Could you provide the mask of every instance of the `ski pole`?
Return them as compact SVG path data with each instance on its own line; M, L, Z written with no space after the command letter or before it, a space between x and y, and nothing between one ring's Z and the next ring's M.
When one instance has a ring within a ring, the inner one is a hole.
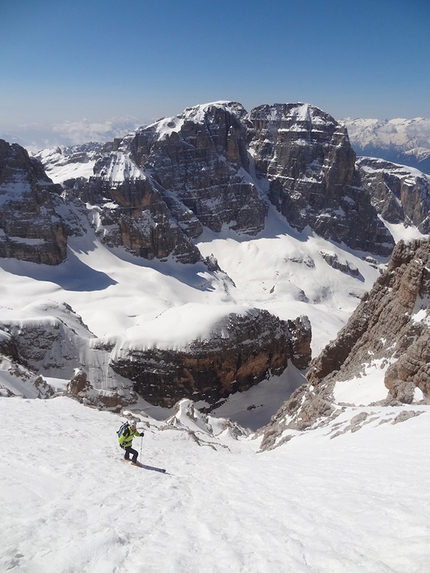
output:
M140 455L140 460L142 460L142 456L143 442L143 436L141 436L141 440Z

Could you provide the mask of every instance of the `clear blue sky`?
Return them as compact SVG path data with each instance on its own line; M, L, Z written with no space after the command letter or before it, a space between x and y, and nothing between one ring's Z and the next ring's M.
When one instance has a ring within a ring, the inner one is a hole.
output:
M100 121L116 116L135 116L144 123L166 115L173 115L192 105L223 99L239 101L247 109L265 103L302 101L316 105L339 119L349 116L381 118L430 116L430 0L153 0L0 0L0 129L27 122L77 121L83 118Z

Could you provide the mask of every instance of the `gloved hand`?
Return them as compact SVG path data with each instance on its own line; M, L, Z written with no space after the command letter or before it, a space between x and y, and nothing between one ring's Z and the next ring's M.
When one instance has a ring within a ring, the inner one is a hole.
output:
M144 436L144 432L143 431L140 435L140 437L143 437Z

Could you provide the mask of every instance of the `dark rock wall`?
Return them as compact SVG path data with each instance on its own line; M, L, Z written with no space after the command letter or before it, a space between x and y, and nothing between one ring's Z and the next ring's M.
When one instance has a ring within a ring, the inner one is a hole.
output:
M60 218L55 211L55 204L59 202L59 195L62 191L61 186L53 184L45 174L42 164L36 160L30 158L26 150L17 144L10 144L0 139L0 257L11 258L38 263L53 265L59 264L66 258L67 250L67 238L64 226Z
M141 351L128 351L126 355L114 361L110 366L121 375L133 381L135 391L151 403L170 407L183 397L206 401L211 405L237 391L244 391L272 375L280 375L285 369L290 361L299 368L304 368L308 365L310 358L311 327L306 317L299 318L294 321L281 321L266 311L255 310L245 315L231 315L215 328L215 331L223 330L222 334L214 334L206 341L195 341L185 349L180 351L152 349Z
M352 149L345 129L330 116L317 108L303 104L280 104L273 106L261 106L251 111L249 117L252 127L250 131L250 144L258 173L270 181L269 198L292 226L300 230L308 226L324 238L345 243L352 248L377 254L389 255L395 242L378 218L367 191L361 187L355 168L355 154Z
M430 240L416 240L409 243L399 242L394 251L386 272L378 279L370 292L366 294L346 325L339 333L338 337L323 350L319 357L312 361L308 374L309 383L315 386L322 383L339 380L347 380L359 374L364 366L370 359L395 360L386 370L385 385L396 398L401 392L400 388L406 384L412 383L420 388L426 396L430 398L429 360L430 327L429 316L430 286Z

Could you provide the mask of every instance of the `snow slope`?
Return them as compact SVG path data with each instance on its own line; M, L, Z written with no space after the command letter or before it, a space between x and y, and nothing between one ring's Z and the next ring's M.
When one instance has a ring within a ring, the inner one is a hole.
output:
M430 406L414 406L421 414L393 425L398 409L366 408L373 413L370 423L331 439L336 428L330 426L298 435L284 446L269 452L257 453L259 441L242 435L237 441L219 422L205 424L196 413L194 420L186 416L187 403L170 426L142 415L138 426L145 431L145 438L135 438L134 445L146 463L168 469L167 475L137 468L121 461L122 452L116 444L116 432L122 418L109 412L90 409L70 399L61 396L50 400L0 399L0 430L3 437L0 453L0 570L28 573L223 573L227 571L253 573L426 573L430 567L430 494L426 478L430 471ZM365 409L349 408L336 420L337 428Z
M100 341L110 343L116 356L125 347L146 348L151 347L178 348L199 337L206 338L217 320L231 312L242 313L251 308L263 308L285 320L308 315L313 329L312 348L315 357L346 322L363 294L370 289L379 274L380 262L363 260L365 253L354 252L324 240L307 231L300 233L289 227L284 218L271 207L265 229L256 237L249 239L230 230L217 234L206 232L199 238L198 244L203 256L215 255L223 272L213 274L201 263L193 265L179 265L173 262L146 261L132 256L123 250L110 250L100 242L89 225L85 235L70 238L67 261L55 268L7 259L0 260L0 318L14 316L20 320L38 320L34 308L45 309L48 317L54 303L68 303ZM230 408L227 414L253 428L266 423L292 391L303 380L287 372L280 383L274 378L270 394L263 389L264 399L254 391L252 400L245 401L242 408L236 400L236 413ZM329 266L320 253L331 253L357 270L357 275L346 274ZM63 388L69 379L69 372L64 372L64 380L54 380L54 389ZM271 402L263 418L263 406ZM0 364L0 387L4 370ZM92 358L88 355L85 363L91 364ZM259 406L250 411L247 406ZM106 377L104 369L99 375Z

